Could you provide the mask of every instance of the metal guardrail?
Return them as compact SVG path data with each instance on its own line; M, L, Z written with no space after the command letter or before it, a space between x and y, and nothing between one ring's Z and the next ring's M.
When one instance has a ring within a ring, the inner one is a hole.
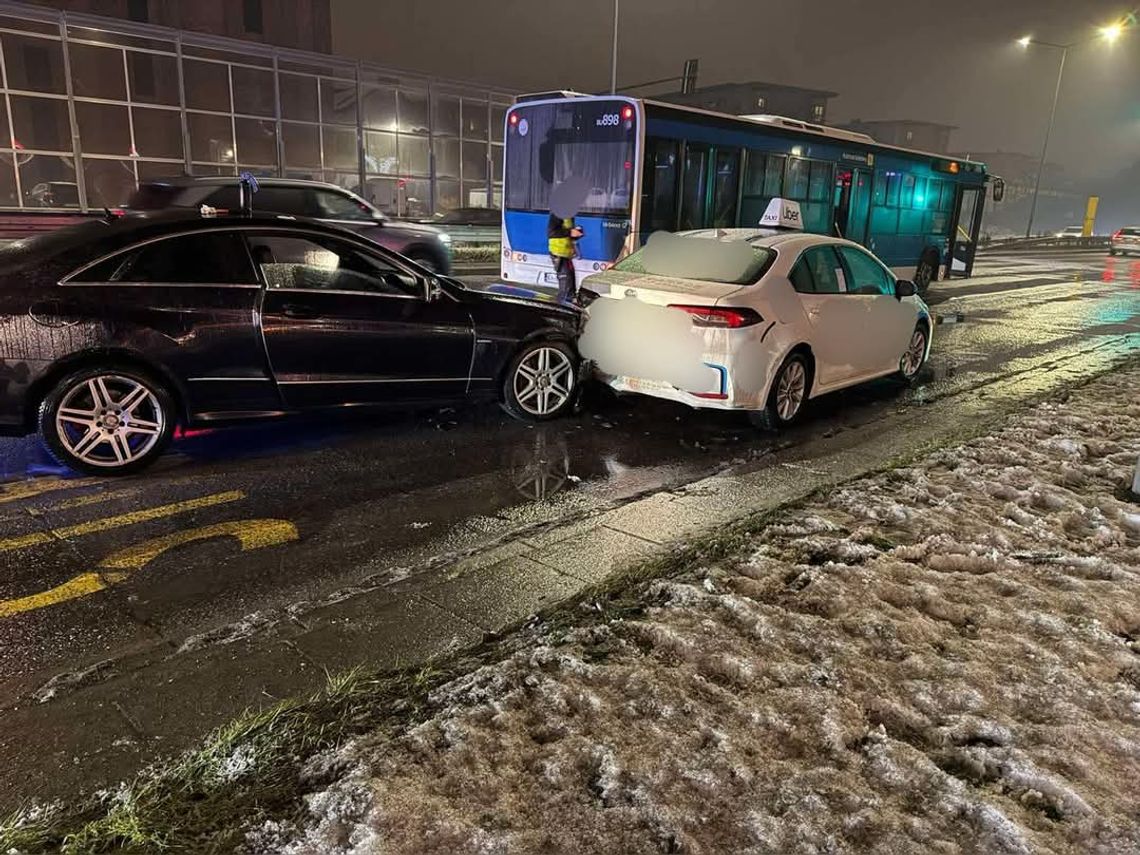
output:
M1110 238L1106 236L1072 237L1042 236L1044 237L997 239L979 243L978 252L995 251L1012 251L1082 249L1108 249Z

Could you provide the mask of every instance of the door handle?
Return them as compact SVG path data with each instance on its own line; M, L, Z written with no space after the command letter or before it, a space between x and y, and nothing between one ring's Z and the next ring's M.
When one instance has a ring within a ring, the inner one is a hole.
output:
M317 319L321 314L311 307L301 304L285 304L283 307L283 314L287 317L298 319Z

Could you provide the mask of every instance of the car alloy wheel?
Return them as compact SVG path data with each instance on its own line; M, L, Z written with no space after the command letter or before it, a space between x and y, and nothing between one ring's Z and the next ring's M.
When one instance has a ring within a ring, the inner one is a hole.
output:
M527 344L517 353L505 372L502 390L502 402L505 409L516 418L529 421L549 420L560 415L572 407L576 395L578 362L571 346L559 341L548 340Z
M118 474L143 468L159 455L173 432L171 420L172 407L169 397L159 384L132 372L111 370L95 370L71 375L55 388L41 406L40 421L41 431L50 449L62 463L88 473Z
M919 326L914 331L907 349L900 361L900 372L904 379L910 380L915 377L925 361L926 349L926 332Z
M775 406L776 412L782 422L790 422L796 417L806 396L807 382L806 370L801 360L792 360L785 366L777 380L775 399Z

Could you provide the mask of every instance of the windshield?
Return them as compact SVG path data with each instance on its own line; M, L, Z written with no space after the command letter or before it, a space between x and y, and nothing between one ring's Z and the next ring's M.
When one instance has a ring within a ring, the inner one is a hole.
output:
M583 178L590 192L578 213L607 216L628 216L631 203L636 134L634 115L627 101L585 100L551 104L518 105L511 111L506 140L505 195L507 209L547 212L552 187L572 176Z
M644 247L614 265L613 270L649 275L742 285L755 283L767 269L777 253L766 247L756 247L745 241L683 236L658 231L651 236Z

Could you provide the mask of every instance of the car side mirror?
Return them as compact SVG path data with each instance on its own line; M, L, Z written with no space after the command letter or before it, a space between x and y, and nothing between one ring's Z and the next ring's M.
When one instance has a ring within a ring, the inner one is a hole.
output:
M1005 188L1005 183L1003 179L999 178L995 178L993 183L992 194L993 200L996 204L1002 202L1004 198Z
M427 298L429 302L433 302L442 298L444 292L441 284L438 279L432 278L427 280Z
M895 294L897 298L901 299L905 297L915 296L917 293L916 285L911 281L907 280L897 280L895 287Z

